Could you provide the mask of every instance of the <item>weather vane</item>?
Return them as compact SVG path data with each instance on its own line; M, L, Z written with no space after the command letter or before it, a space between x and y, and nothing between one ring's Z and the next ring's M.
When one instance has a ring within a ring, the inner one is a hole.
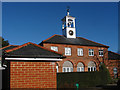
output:
M69 12L70 8L71 7L67 6L67 16L69 16Z

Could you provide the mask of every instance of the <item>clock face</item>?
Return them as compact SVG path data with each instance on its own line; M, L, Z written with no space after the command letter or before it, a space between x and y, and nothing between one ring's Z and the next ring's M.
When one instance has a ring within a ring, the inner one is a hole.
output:
M69 31L69 35L71 35L72 36L74 32L71 30Z

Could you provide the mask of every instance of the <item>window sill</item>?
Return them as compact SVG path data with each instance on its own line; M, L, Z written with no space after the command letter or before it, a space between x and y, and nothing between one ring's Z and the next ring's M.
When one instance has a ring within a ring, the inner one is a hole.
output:
M91 55L90 57L93 56L95 55Z
M101 57L103 57L103 55L98 55Z
M79 57L83 57L85 56L80 56L76 55Z

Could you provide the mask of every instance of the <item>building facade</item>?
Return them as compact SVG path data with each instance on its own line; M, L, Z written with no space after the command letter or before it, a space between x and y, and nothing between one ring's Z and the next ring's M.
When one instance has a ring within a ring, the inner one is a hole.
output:
M104 45L87 39L81 37L77 37L76 34L75 19L76 18L69 15L69 10L67 10L67 16L65 16L62 20L62 29L63 35L54 35L47 39L42 41L39 45L41 45L46 48L60 53L66 57L63 61L59 62L56 63L57 67L57 72L78 72L95 71L99 71L100 63L104 63L109 67L112 69L110 71L112 77L113 75L114 67L110 67L110 62L114 60L107 59L111 56L108 55L108 50L109 46ZM119 56L120 58L120 55L118 55Z

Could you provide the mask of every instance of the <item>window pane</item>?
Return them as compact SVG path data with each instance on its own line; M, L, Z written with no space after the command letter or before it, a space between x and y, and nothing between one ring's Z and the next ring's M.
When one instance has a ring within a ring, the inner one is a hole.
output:
M88 66L88 71L90 71L90 68Z
M91 71L93 71L93 68L91 66Z
M66 72L66 68L63 68L63 72Z
M82 48L78 48L77 50L78 56L83 56L83 49Z
M91 52L89 52L90 57L91 56Z
M94 55L93 51L92 54L93 55Z
M89 49L89 56L93 56L94 54L94 50L93 49Z
M83 68L82 66L81 71L84 71L84 67Z
M79 72L79 68L77 68L77 72Z
M67 72L69 72L69 68L67 68Z
M99 50L99 56L103 56L103 50Z
M73 68L71 68L71 72L73 72Z
M65 55L71 55L71 48L65 48Z
M51 46L51 50L58 51L58 47Z

